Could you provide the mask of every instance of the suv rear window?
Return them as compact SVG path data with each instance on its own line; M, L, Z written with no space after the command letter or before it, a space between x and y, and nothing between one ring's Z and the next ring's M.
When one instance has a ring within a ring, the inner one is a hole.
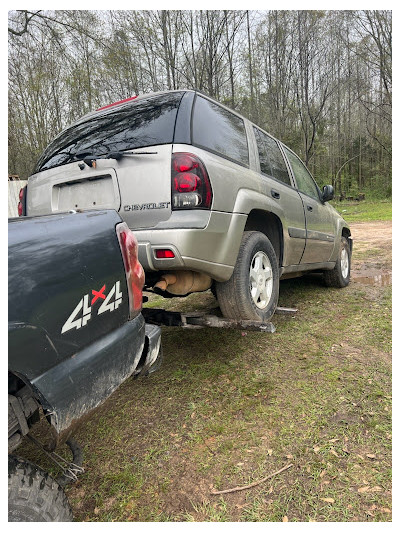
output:
M173 139L176 115L183 92L174 92L139 100L135 100L127 104L97 112L90 117L74 124L59 135L46 149L37 164L34 172L45 170L90 156L104 156L113 151L121 151L150 146L173 143Z
M244 122L241 118L235 115L224 108L204 98L197 95L194 108L192 130L192 141L194 145L204 148L246 166L249 164L249 159L247 139Z

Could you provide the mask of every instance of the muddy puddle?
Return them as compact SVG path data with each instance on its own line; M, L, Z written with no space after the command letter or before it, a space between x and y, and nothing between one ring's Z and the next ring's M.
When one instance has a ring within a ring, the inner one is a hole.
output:
M392 277L391 273L378 274L372 273L370 274L366 273L361 275L353 274L351 278L351 282L360 283L365 285L380 286L386 286L392 284Z

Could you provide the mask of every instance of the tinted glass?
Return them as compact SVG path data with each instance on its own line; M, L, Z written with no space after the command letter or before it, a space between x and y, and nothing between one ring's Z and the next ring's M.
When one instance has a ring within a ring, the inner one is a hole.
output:
M294 174L299 191L300 191L316 199L319 199L319 196L316 184L305 166L298 157L291 152L285 148L285 152L288 158Z
M227 110L197 95L195 103L193 118L193 144L210 150L243 164L248 165L249 161L248 149L244 121Z
M262 133L257 128L253 128L255 134L258 151L259 156L260 168L262 173L267 175L272 176L272 170L269 157L268 156L267 149L263 139Z
M257 144L259 156L261 172L287 184L287 185L291 185L291 183L287 168L281 152L276 140L254 127L254 130Z
M184 93L169 93L143 100L132 101L129 105L118 106L97 112L91 117L84 121L71 126L52 142L40 158L35 171L43 170L91 156L104 156L113 151L120 151L155 145L172 143L176 116L180 101Z

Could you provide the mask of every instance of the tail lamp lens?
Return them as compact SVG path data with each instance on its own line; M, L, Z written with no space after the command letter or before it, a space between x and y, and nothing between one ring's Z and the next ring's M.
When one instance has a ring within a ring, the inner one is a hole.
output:
M174 252L172 250L168 249L157 249L155 252L156 258L159 259L165 259L174 258L175 256Z
M17 208L18 210L18 216L24 216L26 213L26 207L25 209L26 203L26 190L27 190L26 186L22 188L21 188L19 192L19 200Z
M137 241L133 233L128 227L126 223L117 224L116 230L123 258L126 275L129 296L130 318L133 318L138 315L142 307L142 300L143 298L142 291L144 284L144 271L138 259L138 246Z
M191 209L195 208L210 209L212 202L212 190L210 181L205 167L202 161L197 156L189 153L179 152L172 155L172 209Z

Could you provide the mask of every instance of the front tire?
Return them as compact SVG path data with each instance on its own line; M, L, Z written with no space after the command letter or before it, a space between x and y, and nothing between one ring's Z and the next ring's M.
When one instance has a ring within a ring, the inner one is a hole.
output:
M237 259L232 276L228 281L216 283L217 298L223 315L228 318L239 320L268 321L275 311L277 305L279 293L279 274L278 263L274 249L270 241L263 233L255 231L244 232Z
M324 276L325 282L328 287L345 288L349 283L350 279L351 261L351 257L350 248L348 240L344 237L342 237L337 260L334 269L330 270L324 271Z
M72 512L66 496L63 490L57 482L47 473L37 466L30 462L18 458L14 456L9 456L8 461L8 522L69 522L73 520Z

